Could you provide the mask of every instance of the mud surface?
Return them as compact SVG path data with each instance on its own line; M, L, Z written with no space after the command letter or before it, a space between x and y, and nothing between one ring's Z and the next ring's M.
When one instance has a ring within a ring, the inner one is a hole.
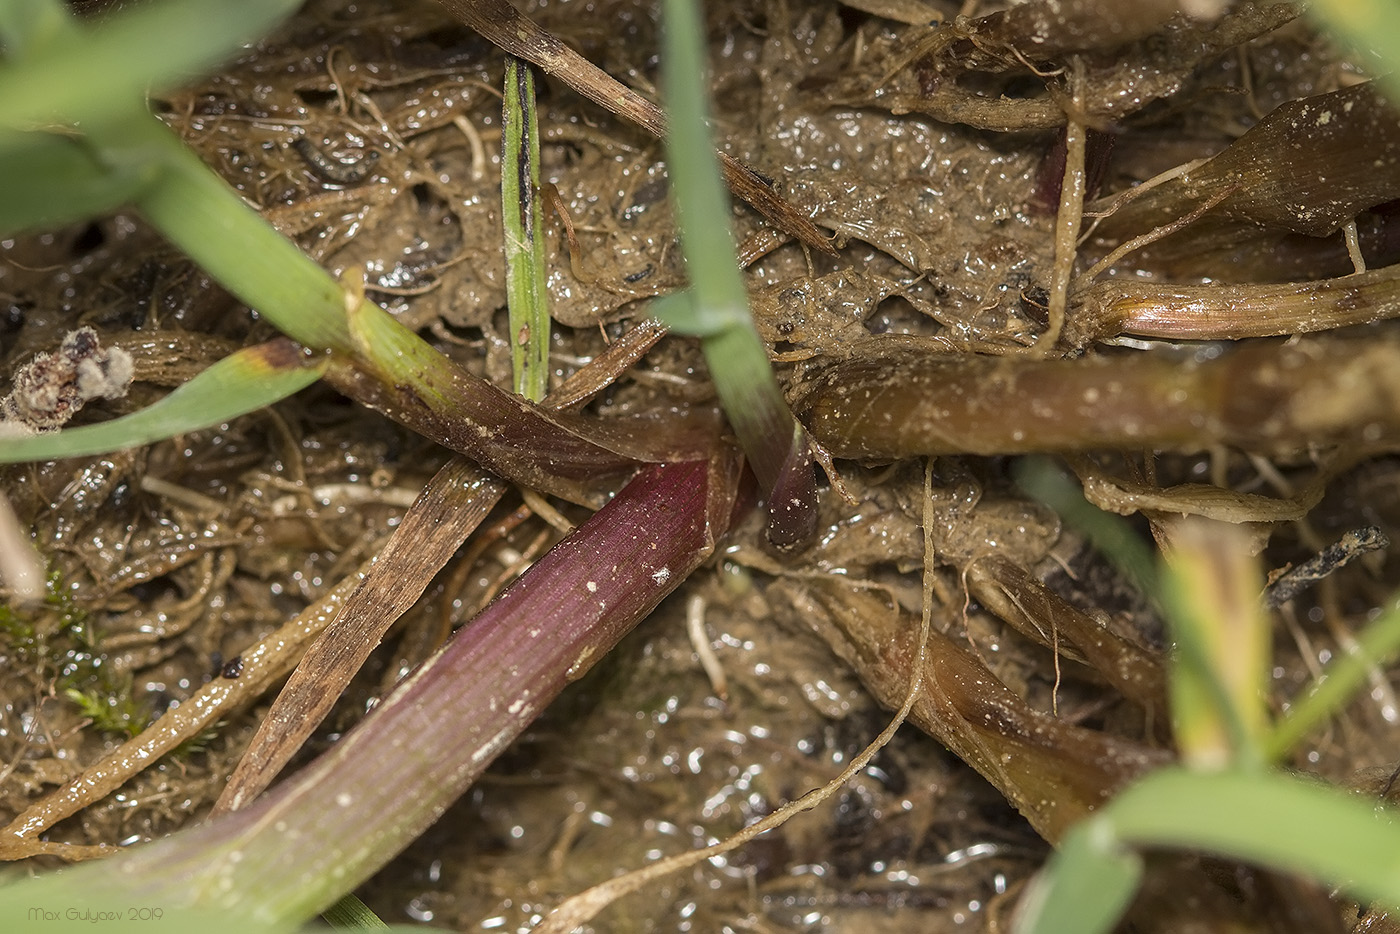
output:
M1142 594L1050 510L1017 491L1008 457L939 457L926 503L921 462L875 458L837 463L853 499L824 489L820 543L796 559L769 555L756 519L546 714L439 823L359 893L384 919L462 930L525 930L562 898L624 870L719 839L832 776L888 722L874 678L844 654L835 580L916 622L922 601L923 516L934 516L936 625L1035 711L1165 757L1164 714L1057 640L1020 633L971 588L984 559L1005 559L1161 669L1162 623ZM734 212L758 326L796 399L830 366L900 354L1027 354L1047 327L1068 113L1088 124L1089 210L1170 167L1219 153L1283 103L1352 86L1361 76L1306 26L1273 7L1235 6L1217 26L1145 11L1110 39L1064 21L1044 27L1063 41L1026 59L1018 20L972 18L938 33L829 2L708 5L717 135L726 151L752 165L835 239L837 256L821 255L772 232L751 209ZM321 387L228 425L106 457L3 469L0 482L54 573L45 607L7 610L0 644L0 823L6 822L236 662L239 653L329 590L375 552L446 453ZM320 1L221 74L153 102L166 121L280 229L337 274L363 269L370 296L472 371L510 383L499 196L501 54L431 3ZM934 739L910 725L834 800L740 850L618 903L594 925L597 931L950 931L995 929L1050 848L1004 794ZM83 420L133 411L233 348L273 333L131 215L0 244L0 370L9 373L83 324L133 353L137 382L127 399L88 403ZM660 144L548 78L541 93L542 173L558 196L549 214L554 380L560 382L684 281ZM1390 443L1357 430L1359 449L1340 459L1292 435L1267 452L1185 443L1158 455L1056 449L1147 537L1174 513L1206 511L1212 482L1254 532L1266 571L1299 562L1358 526L1400 534L1400 476ZM1131 282L1254 283L1350 273L1342 233L1320 237L1228 211L1112 263L1102 275ZM456 557L376 652L306 754L322 750L554 538L534 516ZM252 734L270 696L48 832L48 841L134 843L171 832L209 808ZM1349 565L1284 607L1278 616L1274 702L1294 696L1380 606L1400 574L1384 550ZM651 9L599 2L540 4L531 15L616 77L655 98L657 26ZM1366 784L1392 764L1400 713L1389 674L1375 671L1369 691L1294 763L1338 781ZM714 404L698 343L669 337L588 409L599 416ZM1270 888L1243 871L1201 895L1191 929L1304 930L1260 905ZM1087 233L1076 271L1197 204L1165 184L1159 199ZM1395 258L1384 186L1367 192L1357 226L1372 267ZM729 687L722 701L697 662L685 615L696 598ZM1143 900L1168 931L1174 866ZM1176 351L1187 366L1225 353L1224 342L1203 339ZM1130 363L1142 339L1090 351ZM1309 509L1263 509L1307 492ZM485 527L520 507L513 492Z

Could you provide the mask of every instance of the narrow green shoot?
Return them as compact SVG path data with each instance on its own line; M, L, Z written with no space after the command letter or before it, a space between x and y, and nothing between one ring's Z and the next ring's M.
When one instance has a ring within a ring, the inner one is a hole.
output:
M541 401L548 390L548 359L551 328L546 285L546 255L539 187L539 135L533 69L527 62L507 54L503 98L502 213L504 225L509 325L515 391L533 401Z
M61 40L71 27L68 11L59 0L10 0L0 11L0 45L7 59L13 62L39 51L51 43Z
M160 180L136 199L135 206L159 231L237 297L294 340L316 349L349 352L352 347L346 322L347 301L345 288L277 231L169 131L151 117L141 124L129 125L111 136L112 149L133 148L132 156L158 158L163 170ZM105 132L96 142L108 142Z
M786 404L749 311L747 293L735 260L729 207L707 125L702 40L704 28L694 0L668 0L664 5L664 48L662 58L662 83L670 121L666 147L681 228L681 240L691 283L690 293L659 304L655 312L678 332L701 336L703 350L723 409L768 500L770 541L780 547L795 547L809 539L816 529L815 479L808 439Z
M146 95L152 86L168 85L235 52L298 8L296 0L254 0L231 7L216 0L167 0L113 15L94 27L79 23L55 0L28 0L0 7L0 34L26 53L0 67L0 169L37 169L17 191L7 191L0 212L0 231L51 225L126 202L133 203L162 233L240 298L294 339L321 349L349 350L344 294L338 284L251 208L145 108Z
M1235 526L1193 521L1169 526L1172 547L1159 598L1167 611L1176 650L1170 669L1174 730L1184 765L1150 773L1073 829L1023 898L1014 929L1019 934L1095 934L1112 930L1136 892L1142 872L1141 850L1180 847L1304 875L1385 905L1400 905L1400 829L1373 803L1315 781L1266 769L1321 720L1335 712L1365 677L1370 666L1400 651L1400 607L1393 607L1362 634L1359 652L1339 658L1279 724L1270 729L1265 701L1268 681L1270 625L1261 598L1262 578ZM1084 530L1099 549L1155 588L1156 576L1146 550L1118 520L1091 509L1066 478L1047 464L1027 460L1018 472L1018 483L1058 509L1068 522Z
M322 918L334 928L342 930L387 930L389 926L382 921L372 910L353 894L346 894L322 914Z
M1362 685L1375 667L1393 660L1400 651L1400 605L1393 604L1385 613L1368 626L1358 639L1356 649L1338 655L1302 696L1298 698L1276 724L1264 742L1264 752L1272 760L1280 759L1312 730L1341 709Z
M1099 813L1082 822L1067 834L1056 853L1028 887L1017 910L1014 934L1093 934L1110 931L1130 904L1144 874L1142 857L1122 843L1109 816Z
M1080 533L1146 597L1155 600L1160 592L1156 560L1149 548L1126 520L1103 511L1087 501L1078 486L1049 458L1042 456L1028 456L1017 461L1012 468L1016 484L1025 493L1049 506L1070 526Z
M1261 746L1269 725L1265 700L1270 667L1271 624L1260 597L1264 582L1256 560L1249 556L1244 534L1237 525L1201 520L1173 524L1164 597L1178 656L1171 667L1172 713L1176 743L1186 764L1205 769L1218 769L1229 765L1255 770L1266 762Z
M8 185L0 202L0 234L12 234L32 229L56 226L109 212L131 201L158 178L159 169L152 165L109 166L84 141L65 135L0 129L0 177L25 180L23 184Z
M107 119L85 126L78 152L68 152L69 174L40 176L62 210L44 215L44 197L36 194L21 214L25 224L67 219L83 207L129 200L153 225L242 301L297 342L333 353L330 372L343 392L474 458L506 477L575 501L599 505L598 484L635 468L638 462L696 458L709 441L674 418L664 425L645 420L615 420L604 426L582 418L544 413L525 401L464 372L363 297L363 283L338 282L263 219L144 108L143 95L117 102ZM0 122L0 145L53 146L54 137ZM80 29L70 22L60 46L94 46L105 41L102 26ZM19 80L32 68L46 74L50 43L4 73ZM89 188L84 201L64 200L64 187L75 179ZM73 114L54 110L63 100L56 99L43 109L59 124L73 124ZM12 33L27 34L22 18L12 17ZM121 190L101 191L104 172ZM148 436L123 443L122 435L112 448L153 440ZM37 457L37 446L23 456L8 448L9 457ZM181 0L202 9L207 0ZM10 10L0 5L0 23ZM30 163L43 156L30 151Z
M1178 547L1166 575L1160 573L1152 553L1127 522L1090 504L1071 480L1045 457L1026 457L1014 465L1014 475L1020 488L1053 508L1141 590L1145 597L1164 606L1178 655L1170 669L1173 714L1178 745L1187 762L1216 769L1230 763L1258 766L1266 760L1261 746L1268 727L1264 703L1268 665L1269 624L1260 596L1263 584L1256 565L1244 557L1246 549L1235 526L1224 523L1176 525Z

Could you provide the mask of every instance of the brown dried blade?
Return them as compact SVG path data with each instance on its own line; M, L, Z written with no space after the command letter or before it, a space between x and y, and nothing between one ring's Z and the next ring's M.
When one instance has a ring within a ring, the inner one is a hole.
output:
M551 75L556 75L576 91L615 114L629 120L660 139L666 135L666 119L661 109L603 71L503 0L439 0L445 8L503 50L536 65ZM779 228L817 250L835 255L834 248L813 222L775 192L755 171L722 152L718 154L730 190Z
M324 718L386 631L420 596L431 580L504 494L505 486L458 454L436 473L410 508L366 576L327 629L310 648L279 695L213 808L214 815L242 807L266 788Z
M967 567L967 582L972 595L983 605L1023 634L1054 649L1057 636L1074 646L1088 663L1126 697L1149 709L1166 711L1166 684L1161 656L1114 632L1102 623L1068 603L1013 562L1003 556L991 555L976 560Z
M1331 234L1362 211L1400 197L1400 118L1369 83L1282 104L1215 157L1151 190L1102 220L1094 234L1100 240L1126 239L1186 214L1219 191L1231 192L1211 213L1242 222L1320 237Z
M972 652L935 629L931 632L924 672L925 688L908 719L978 770L1051 842L1127 783L1170 760L1170 753L1063 722L1034 709L993 675ZM792 595L788 610L819 635L848 664L883 707L896 708L904 698L916 654L913 643L920 631L917 623L869 591L853 590L847 582L820 578L802 586L781 584L785 596Z

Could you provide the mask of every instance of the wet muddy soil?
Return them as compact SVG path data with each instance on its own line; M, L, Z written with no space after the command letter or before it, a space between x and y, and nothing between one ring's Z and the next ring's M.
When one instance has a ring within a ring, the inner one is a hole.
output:
M1284 134L1267 116L1293 100L1351 92L1365 78L1289 7L1227 3L1198 21L1158 2L1106 25L987 3L762 2L706 5L720 148L752 166L833 239L830 256L773 231L755 211L736 206L734 223L759 328L786 388L835 455L848 496L824 486L819 541L804 554L775 557L754 519L592 672L564 695L428 833L360 891L388 922L525 931L562 898L610 876L721 838L836 774L886 723L904 682L863 659L851 618L915 627L927 587L935 601L934 624L961 653L1066 734L1045 769L1089 750L1168 758L1162 705L1163 622L1143 594L1055 513L1019 491L1013 454L1046 449L1146 539L1185 513L1245 524L1267 571L1303 562L1348 531L1400 529L1400 474L1391 429L1298 415L1258 443L1213 430L1214 410L1176 435L1154 436L1132 399L1084 418L1055 407L1053 380L1009 392L1010 370L959 369L959 360L1094 360L1109 394L1139 353L1194 371L1243 335L1199 323L1165 336L1151 329L1152 285L1245 289L1352 273L1358 251L1375 273L1397 257L1393 205L1400 192L1392 162L1358 180L1325 175L1318 117L1297 138L1296 177L1326 177L1293 191L1262 169L1246 186L1203 169L1156 180L1150 196L1120 195L1194 160L1264 161ZM0 616L0 822L8 822L211 680L237 674L239 654L353 573L378 550L446 453L321 386L216 429L104 457L2 469L0 485L52 570L50 599ZM335 273L363 271L369 296L471 371L510 384L499 198L502 54L432 3L320 0L221 73L152 102L159 114L280 230ZM596 921L595 931L999 931L1061 817L1003 751L965 725L953 737L910 724L833 800L730 855L625 898ZM131 215L0 244L0 369L8 374L82 324L133 355L137 383L125 399L92 402L82 419L132 412L231 350L272 332ZM647 300L684 285L661 144L553 78L541 82L557 384L647 314ZM512 493L384 641L304 755L327 747L558 536ZM44 838L74 844L129 844L165 834L200 818L249 742L270 694L124 783ZM1292 697L1373 616L1400 575L1384 549L1327 576L1278 612L1274 700ZM1142 895L1138 930L1303 930L1300 912L1275 911L1271 885L1248 871L1173 864ZM656 11L614 2L531 4L531 16L643 96L656 96ZM1299 754L1294 764L1332 779L1362 785L1392 764L1400 715L1390 674L1376 671L1369 692ZM715 403L697 342L671 336L588 407L597 418ZM967 421L944 414L914 448L937 456L926 495L922 460L882 446L911 358L948 360ZM1070 616L1112 635L1117 654L1095 656L1034 628ZM712 650L728 683L721 689L701 668L696 640ZM1391 348L1394 332L1373 323L1348 333ZM1155 241L1117 255L1121 244L1157 230ZM924 523L937 558L925 572Z

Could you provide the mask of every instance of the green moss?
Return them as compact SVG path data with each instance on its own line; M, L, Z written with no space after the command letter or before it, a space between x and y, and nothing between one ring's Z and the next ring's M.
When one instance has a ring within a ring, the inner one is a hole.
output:
M137 698L131 674L118 675L107 662L90 614L75 601L72 588L64 586L59 571L49 573L42 607L30 616L8 606L0 607L0 638L15 661L34 668L37 676L54 684L58 692L74 703L93 728L105 733L130 737L141 733L152 719L149 707Z
M132 690L131 677L120 678L115 688L109 681L83 689L69 687L64 690L64 695L77 705L83 716L91 721L91 726L104 733L124 735L128 737L136 736L145 729L151 719L149 710L136 699Z

